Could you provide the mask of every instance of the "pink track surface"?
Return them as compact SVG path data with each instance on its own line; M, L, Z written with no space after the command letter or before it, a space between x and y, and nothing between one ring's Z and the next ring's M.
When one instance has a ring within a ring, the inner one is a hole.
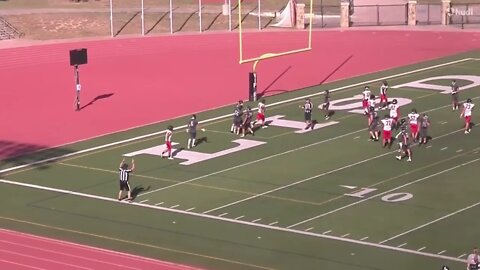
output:
M57 146L137 126L143 125L232 103L240 98L247 98L248 73L253 65L238 65L238 38L235 33L162 36L142 38L114 39L0 49L0 74L1 90L0 95L2 122L0 137L0 158L10 157L41 148ZM319 31L313 33L313 50L307 53L294 55L268 60L260 63L257 70L259 79L258 90L268 95L280 93L318 84L414 63L460 52L480 48L480 34L468 32L390 31L365 31ZM244 35L245 58L254 57L263 53L301 48L306 46L306 32L263 32ZM80 77L82 85L82 106L91 103L79 112L73 111L74 89L73 68L69 66L68 52L71 48L89 48L89 64L80 67Z
M104 270L113 269L134 269L179 270L200 270L195 268L170 263L143 257L76 244L7 230L0 229L0 269L18 270L33 269L64 270L75 269L100 269Z

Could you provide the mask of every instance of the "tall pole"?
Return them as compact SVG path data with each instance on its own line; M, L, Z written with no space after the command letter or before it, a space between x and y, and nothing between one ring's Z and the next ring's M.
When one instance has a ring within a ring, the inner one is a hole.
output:
M145 28L144 11L144 0L141 0L141 24L142 24L141 26L142 36L146 35L145 34Z
M113 22L113 0L110 0L110 23L111 37L114 37Z
M258 0L258 30L261 30L261 0Z
M200 0L198 2L199 22L199 32L202 32L202 1Z
M173 34L173 16L172 11L173 13L173 7L172 0L170 0L169 3L169 10L170 26L170 33Z
M229 10L228 10L229 26L229 31L232 31L232 19L231 4L231 0L228 0L228 6Z
M78 65L75 65L75 71L74 69L75 75L75 93L76 91L75 103L76 111L79 111L80 109L80 95L81 87L79 77L79 70Z

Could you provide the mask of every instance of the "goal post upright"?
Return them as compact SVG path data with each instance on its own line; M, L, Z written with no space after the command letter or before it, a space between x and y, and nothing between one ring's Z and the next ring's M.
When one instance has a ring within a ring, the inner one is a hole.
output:
M238 0L238 7L239 11L238 13L239 45L239 64L243 64L251 62L259 61L277 57L304 52L308 51L312 49L312 37L313 15L313 0L310 0L310 15L308 31L308 38L307 47L283 52L275 53L266 53L260 56L247 59L243 59L243 39L242 16L242 1Z

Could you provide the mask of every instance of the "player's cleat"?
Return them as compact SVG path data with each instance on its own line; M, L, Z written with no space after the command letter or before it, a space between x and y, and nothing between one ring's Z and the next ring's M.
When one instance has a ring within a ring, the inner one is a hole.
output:
M269 127L265 125L261 127L263 128L262 129L268 128Z
M240 137L245 137L245 135L243 134L241 134Z
M466 129L464 133L467 134L471 132L467 130Z
M401 160L402 157L400 156L396 156L397 161L398 160Z
M331 117L327 116L326 115L325 120L329 120L329 118Z
M170 160L172 160L175 159L171 156L167 158Z
M406 160L409 162L413 161L412 160L410 157Z

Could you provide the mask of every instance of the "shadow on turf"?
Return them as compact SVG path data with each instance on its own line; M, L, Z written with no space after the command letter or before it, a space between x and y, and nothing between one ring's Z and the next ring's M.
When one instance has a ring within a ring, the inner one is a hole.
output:
M60 148L48 148L48 146L40 145L29 144L11 141L0 141L0 168L3 168L28 164L43 160L52 158L64 155L77 151L73 149L58 147ZM46 162L32 166L42 169L50 167L48 164L56 160L51 160L50 162Z
M149 186L146 188L145 188L142 186L136 186L132 189L131 193L131 197L132 195L133 200L140 194L144 192L149 191L151 188L151 186Z
M103 99L105 99L109 98L115 94L113 93L109 93L107 94L103 94L96 97L88 103L81 107L80 110L82 110L89 106L93 105L96 101Z

